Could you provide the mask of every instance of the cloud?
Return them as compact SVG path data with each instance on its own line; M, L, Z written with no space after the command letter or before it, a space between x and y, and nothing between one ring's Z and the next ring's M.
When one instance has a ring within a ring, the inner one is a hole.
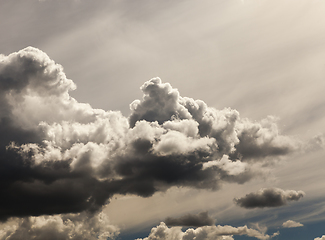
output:
M325 240L325 235L321 236L323 237L318 237L313 240Z
M287 204L288 201L297 201L305 195L306 194L302 191L288 190L285 191L281 189L277 188L263 188L265 189L261 189L257 192L248 194L244 197L240 198L236 198L235 197L234 202L241 207L248 208L254 208L275 207L279 207Z
M300 227L304 226L304 225L298 222L296 222L292 220L288 220L282 224L282 227L287 228L291 228Z
M198 124L198 132L201 137L207 137L214 138L218 146L218 153L230 155L232 159L255 160L270 156L279 156L288 154L296 148L296 143L293 139L280 135L276 123L276 118L270 116L260 122L253 122L247 119L240 119L238 111L227 108L222 110L218 110L209 107L202 101L185 97L181 97L177 89L173 89L169 83L162 83L159 78L154 78L144 84L141 88L144 94L143 100L136 100L130 105L132 112L129 118L131 128L135 126L136 122L143 120L151 122L157 121L160 124L173 119L194 119Z
M1 219L5 219L12 216L35 216L45 214L54 214L80 212L84 210L94 211L99 209L113 193L107 191L108 180L99 178L103 173L99 173L103 164L109 165L108 154L119 145L119 141L128 129L127 119L118 112L106 112L102 110L94 109L89 105L80 103L69 96L69 92L75 88L75 84L65 76L62 66L56 64L43 52L37 49L29 47L18 52L2 58L0 65L0 90L1 94L0 129L0 166L1 196L2 194L0 211ZM107 166L103 171L109 170ZM110 173L105 173L108 177Z
M198 227L197 229L190 228L183 232L180 227L176 227L168 228L164 222L161 222L159 226L152 228L152 229L148 237L141 239L144 240L158 239L161 240L195 240L193 239L200 240L234 240L233 235L245 235L250 237L254 237L263 240L270 239L273 237L278 235L278 233L275 233L271 236L257 230L249 228L246 226L238 227L234 227L227 225L223 226L219 225Z
M199 227L208 225L213 225L215 221L214 219L209 216L207 211L205 212L201 212L197 214L187 214L178 218L174 218L170 217L166 218L165 221L164 221L167 226L186 226Z
M85 213L56 215L51 216L31 217L27 217L20 219L15 218L8 221L8 224L2 224L0 232L0 240L17 240L21 239L32 240L30 239L39 240L45 239L62 240L70 239L73 240L94 240L96 239L105 240L109 237L111 239L115 238L119 234L119 230L117 227L110 224L107 216L102 212L94 216L91 216Z
M244 160L254 160L267 157L271 157L282 156L287 154L291 152L297 148L297 143L291 139L285 136L279 135L278 129L276 123L277 118L270 116L258 123L253 123L246 119L245 119L238 123L238 136L239 142L235 146L235 151L229 154L232 159L236 159L240 158Z
M309 140L305 146L305 151L309 152L314 151L321 150L319 149L324 149L325 145L325 134L318 134Z
M77 87L72 80L67 78L61 65L57 64L39 49L29 47L6 56L1 56L0 69L0 179L1 186L0 215L3 221L11 217L20 217L87 212L96 213L105 205L114 194L133 194L147 198L158 191L165 191L172 186L217 190L225 182L244 183L262 174L258 167L273 158L286 155L295 150L296 142L289 137L280 135L274 118L269 117L259 122L253 122L246 119L241 119L237 111L228 108L221 110L208 107L203 101L180 96L179 91L156 77L144 83L141 89L144 94L143 100L135 100L131 105L131 114L127 118L117 111L107 111L92 108L89 104L80 103L68 94Z

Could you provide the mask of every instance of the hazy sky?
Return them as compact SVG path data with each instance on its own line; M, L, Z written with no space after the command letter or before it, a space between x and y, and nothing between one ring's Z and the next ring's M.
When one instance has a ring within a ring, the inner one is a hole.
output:
M203 1L49 0L0 0L0 147L0 180L1 184L0 217L0 239L14 240L19 239L144 239L148 240L235 239L321 240L325 239L325 28L325 0L225 0Z

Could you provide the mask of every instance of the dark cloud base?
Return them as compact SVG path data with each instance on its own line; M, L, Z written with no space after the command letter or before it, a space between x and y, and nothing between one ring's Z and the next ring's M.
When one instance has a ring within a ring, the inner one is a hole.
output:
M215 220L209 216L207 211L205 212L201 212L197 214L187 214L178 218L175 218L169 217L164 220L165 224L170 227L171 226L181 226L194 227L209 226L214 224Z

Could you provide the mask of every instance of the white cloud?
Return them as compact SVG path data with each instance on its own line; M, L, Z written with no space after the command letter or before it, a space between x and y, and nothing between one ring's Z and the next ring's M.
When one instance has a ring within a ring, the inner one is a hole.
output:
M111 239L115 238L119 233L119 228L110 224L108 217L103 212L93 215L89 215L85 213L73 214L65 214L48 216L28 217L22 219L14 218L10 219L7 223L0 224L2 230L0 230L0 240L13 240L24 239L29 240L33 239L37 240L48 239L67 240L65 239L78 240L93 240L97 239L101 240L105 240L109 237Z
M314 238L314 240L325 240L325 235L324 235L321 237Z
M298 222L296 222L292 220L288 220L282 224L282 227L287 228L291 228L300 227L304 226L304 225Z
M227 225L223 226L219 225L215 226L209 226L199 227L195 229L191 228L187 229L184 233L181 229L181 227L174 227L168 228L164 222L161 222L159 226L152 228L152 229L148 237L141 239L144 240L151 240L155 239L164 240L192 240L196 239L197 240L234 240L233 235L244 235L262 240L266 240L278 235L278 233L275 233L271 236L257 230L246 227L248 226L238 227L234 227Z
M219 160L215 160L207 162L203 164L203 168L208 168L214 166L216 166L222 169L228 173L230 175L237 175L246 171L250 167L247 162L242 162L238 160L234 161L230 160L228 156L226 155L225 155Z

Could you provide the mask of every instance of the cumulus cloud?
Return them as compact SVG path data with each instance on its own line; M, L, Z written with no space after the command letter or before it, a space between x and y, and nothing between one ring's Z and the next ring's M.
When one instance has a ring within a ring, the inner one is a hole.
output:
M321 236L323 237L318 237L313 240L325 240L325 235Z
M277 188L264 188L256 192L247 194L245 197L240 198L236 198L235 197L234 202L241 207L246 208L254 208L275 207L279 207L287 204L288 201L297 201L305 195L304 191L286 190L287 191Z
M270 116L260 122L251 123L248 119L244 119L238 123L237 129L238 133L237 132L239 141L235 146L235 151L229 154L234 159L240 158L244 160L254 160L267 157L272 156L272 157L285 155L289 153L294 150L297 146L295 142L291 139L285 136L279 135L279 133L276 122L277 118Z
M21 239L32 240L44 240L42 239L64 240L68 239L75 240L96 240L94 239L105 240L108 238L113 239L119 234L119 230L117 227L110 224L107 216L102 212L93 216L85 213L73 214L66 214L49 216L31 217L26 217L22 219L13 218L9 220L7 224L1 224L0 237L1 240L17 240Z
M282 224L282 227L287 228L291 228L300 227L304 226L304 225L298 222L296 222L292 220L288 220Z
M162 83L159 78L154 78L144 84L141 88L144 94L143 100L136 100L130 105L132 112L129 119L131 127L135 126L136 122L143 120L150 122L157 122L160 124L173 119L185 120L183 119L192 119L196 121L198 125L198 132L201 137L207 137L215 139L218 149L218 153L230 155L232 159L255 160L271 156L279 156L287 154L296 148L295 143L292 139L285 136L280 135L276 123L276 118L270 116L260 122L253 122L247 119L240 119L238 111L227 108L222 110L218 110L209 107L202 101L180 96L179 92L168 83Z
M155 239L164 240L195 240L193 239L200 240L234 240L233 235L244 235L257 238L257 239L266 240L278 235L278 233L275 233L271 236L260 231L253 229L249 228L246 226L238 227L234 227L227 225L223 226L219 225L199 227L195 229L191 228L187 229L184 233L180 227L174 227L168 228L164 222L161 222L159 226L152 228L152 229L148 237L141 239L136 240L151 240Z
M217 190L224 182L244 183L259 175L256 165L263 163L271 158L286 155L295 149L295 141L279 133L275 120L270 117L258 122L241 119L237 111L228 108L221 110L208 107L203 101L180 96L180 92L168 83L163 83L158 77L145 82L141 88L144 94L143 99L131 103L131 113L128 118L116 111L107 111L92 108L89 104L80 103L68 94L77 87L72 80L67 78L61 66L53 61L43 52L35 48L29 47L6 56L0 56L0 180L1 186L0 211L1 221L13 217L23 217L53 214L79 213L85 211L92 213L98 212L114 194L134 194L145 197L174 186Z
M184 226L199 227L208 225L213 225L215 221L214 219L209 216L207 211L203 212L201 212L197 214L187 214L178 218L168 217L164 221L167 226Z

